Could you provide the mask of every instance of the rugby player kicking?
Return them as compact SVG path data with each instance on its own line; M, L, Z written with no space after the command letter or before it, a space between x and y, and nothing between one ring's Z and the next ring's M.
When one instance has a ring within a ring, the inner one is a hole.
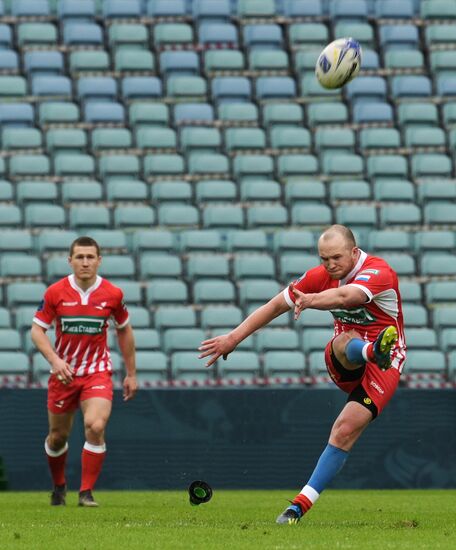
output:
M398 385L401 371L405 360L405 347L402 310L397 274L383 259L369 255L357 247L354 236L350 229L341 225L333 225L320 236L318 246L321 265L311 269L282 292L257 309L238 326L229 333L206 340L200 346L200 358L210 357L206 365L210 366L221 357L226 358L240 342L278 316L294 308L295 321L305 309L329 310L334 318L334 336L325 348L325 362L330 377L339 388L348 394L347 401L332 427L328 443L321 455L309 480L276 521L280 524L296 524L313 505L343 466L351 449L369 423L379 415L392 397Z

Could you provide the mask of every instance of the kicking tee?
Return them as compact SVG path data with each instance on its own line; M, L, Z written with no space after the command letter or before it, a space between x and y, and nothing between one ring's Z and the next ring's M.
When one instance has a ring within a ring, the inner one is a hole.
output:
M366 302L362 305L354 308L342 309L335 309L330 311L334 318L334 327L336 336L344 331L355 330L367 341L374 341L382 330L388 326L392 325L396 326L399 338L391 354L392 360L392 366L401 372L405 357L406 348L404 334L402 308L397 275L387 262L381 258L369 255L362 251L356 265L350 273L342 280L335 280L330 277L323 264L309 270L292 284L296 289L304 293L318 293L328 289L340 287L344 285L353 285L363 290L366 295ZM288 288L283 291L284 297L290 308L294 307L295 297Z
M128 311L123 301L123 294L122 290L98 275L93 286L85 291L78 287L72 274L52 284L46 291L44 297L32 321L47 330L55 321L56 331L55 349L60 358L69 364L75 376L83 376L99 372L112 371L112 365L110 353L107 343L107 329L109 325L109 318L113 318L116 328L123 328L129 323Z

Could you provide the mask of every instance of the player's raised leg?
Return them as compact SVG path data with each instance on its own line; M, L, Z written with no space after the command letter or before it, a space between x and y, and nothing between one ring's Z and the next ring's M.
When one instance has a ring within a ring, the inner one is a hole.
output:
M86 441L83 448L81 459L82 468L81 477L81 483L79 495L79 506L94 507L98 506L92 495L92 491L101 471L106 452L106 448L104 436L105 432L105 428L110 416L112 407L112 402L108 399L98 397L94 397L81 402L81 407L84 418L85 433Z
M319 497L321 493L329 484L344 465L349 452L363 431L374 417L370 411L358 403L352 401L347 403L333 425L328 444L321 455L311 476L301 491L293 500L291 504L276 520L278 524L295 524L309 510Z
M362 365L367 361L374 363L383 370L387 370L391 365L391 358L390 353L398 339L398 332L395 326L391 325L382 330L374 342L367 342L359 338L352 338L345 346L344 352L346 357L351 364Z
M49 433L45 441L45 450L53 483L53 490L51 496L51 505L65 505L66 489L65 467L68 451L68 438L73 424L74 412L55 414L48 410Z

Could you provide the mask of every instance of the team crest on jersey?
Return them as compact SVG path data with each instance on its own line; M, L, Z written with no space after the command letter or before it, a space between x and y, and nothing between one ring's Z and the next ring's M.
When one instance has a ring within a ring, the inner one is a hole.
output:
M62 333L76 335L94 335L101 334L105 326L106 319L103 317L78 317L60 317Z
M41 300L38 306L37 311L43 311L45 302L44 300L45 299Z

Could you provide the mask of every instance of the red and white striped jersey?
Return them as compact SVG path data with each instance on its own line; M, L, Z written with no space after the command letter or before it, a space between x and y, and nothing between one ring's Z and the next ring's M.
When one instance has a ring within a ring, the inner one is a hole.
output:
M392 366L401 372L406 356L406 347L404 333L402 308L397 275L384 259L368 255L362 251L356 265L350 273L342 280L332 280L323 265L310 269L294 282L294 287L304 293L318 293L328 289L335 288L345 285L353 285L359 287L366 293L367 301L363 304L355 308L331 310L334 320L335 336L343 331L356 330L367 341L374 341L382 330L386 327L392 325L396 326L399 337L398 342L392 352ZM284 291L284 297L290 307L294 307L294 296L287 287Z
M77 286L74 275L70 275L52 284L46 291L44 297L32 321L47 330L55 321L56 331L55 349L60 358L69 363L75 376L81 376L106 371L112 371L112 365L110 353L107 343L107 329L111 316L117 329L125 327L129 321L128 311L123 301L123 294L122 290L98 275L93 286L84 291Z

